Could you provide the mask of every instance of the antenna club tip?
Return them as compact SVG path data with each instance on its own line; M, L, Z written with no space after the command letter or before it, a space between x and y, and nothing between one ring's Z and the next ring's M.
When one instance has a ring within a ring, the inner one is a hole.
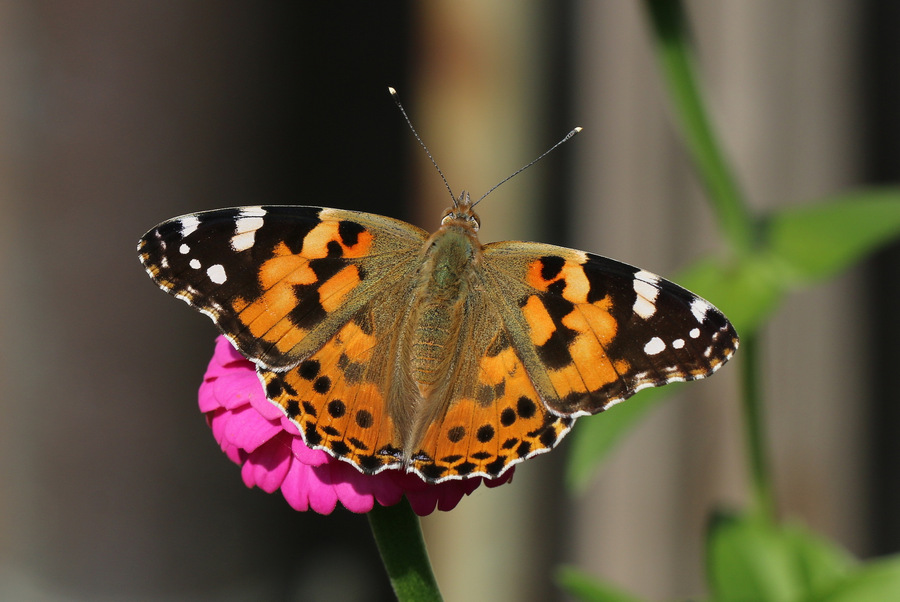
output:
M573 133L576 134L582 131L584 129L580 126L576 126L573 130Z
M398 95L396 89L390 86L388 88L389 93L394 97L395 97Z

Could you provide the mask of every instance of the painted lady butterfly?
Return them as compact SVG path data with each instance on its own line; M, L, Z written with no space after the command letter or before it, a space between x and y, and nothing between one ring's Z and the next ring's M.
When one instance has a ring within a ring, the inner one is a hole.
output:
M497 477L517 463L555 447L579 416L598 413L644 388L706 377L722 366L738 348L738 336L726 318L708 302L651 273L597 255L539 243L511 241L482 245L478 240L479 219L464 191L433 235L399 220L360 212L305 206L240 207L185 215L160 224L142 238L137 249L148 274L163 289L209 316L239 351L255 363L267 396L298 427L309 447L321 449L369 474L393 468L413 472L430 482L478 476Z

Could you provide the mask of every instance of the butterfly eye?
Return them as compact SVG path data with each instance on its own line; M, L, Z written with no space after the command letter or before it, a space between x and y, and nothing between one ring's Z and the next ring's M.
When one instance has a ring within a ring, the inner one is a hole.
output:
M454 214L454 210L452 208L448 208L444 213L441 219L441 224L444 225L449 221L453 219Z
M471 213L469 217L469 221L473 223L474 228L473 229L477 232L480 228L481 223L478 215L474 213Z

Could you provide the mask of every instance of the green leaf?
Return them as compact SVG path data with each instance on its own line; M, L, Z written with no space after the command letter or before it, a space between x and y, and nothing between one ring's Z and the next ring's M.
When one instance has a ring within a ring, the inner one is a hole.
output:
M718 602L744 602L764 600L768 602L791 602L800 598L801 591L793 578L788 550L769 525L762 521L752 521L720 516L713 523L707 545L708 580L712 598Z
M812 599L818 602L882 602L888 600L900 600L900 556L893 556L865 564L851 575L844 579L826 594L817 596Z
M707 565L709 585L713 600L720 602L740 602L762 600L769 602L790 602L817 599L816 595L833 587L848 575L852 565L850 557L841 549L796 525L779 527L753 516L743 517L720 515L713 520L707 541Z
M846 551L830 541L796 524L789 524L781 528L781 533L792 552L795 564L795 573L803 589L808 592L813 592L813 599L821 592L831 589L837 583L841 581L855 569L856 561Z
M880 246L900 236L900 189L889 188L853 192L811 205L781 210L768 217L765 224L766 242L771 253L782 261L793 277L801 281L821 280L833 275L859 261Z
M589 602L642 602L640 598L624 592L589 575L573 567L564 566L559 568L556 574L557 584L568 593L575 598Z

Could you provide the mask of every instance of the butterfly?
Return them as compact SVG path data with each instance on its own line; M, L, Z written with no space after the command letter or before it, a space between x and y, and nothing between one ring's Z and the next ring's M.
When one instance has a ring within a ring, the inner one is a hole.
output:
M601 412L644 388L703 378L718 370L737 351L738 337L730 322L707 301L650 272L586 252L533 242L509 241L482 245L477 238L480 222L465 191L444 214L439 229L431 235L410 223L370 213L308 206L253 206L192 213L163 222L140 239L137 252L148 274L164 290L207 315L240 352L254 363L267 397L296 425L308 447L322 450L370 475L391 468L415 473L429 483L476 476L497 477L516 464L555 447L579 417Z

